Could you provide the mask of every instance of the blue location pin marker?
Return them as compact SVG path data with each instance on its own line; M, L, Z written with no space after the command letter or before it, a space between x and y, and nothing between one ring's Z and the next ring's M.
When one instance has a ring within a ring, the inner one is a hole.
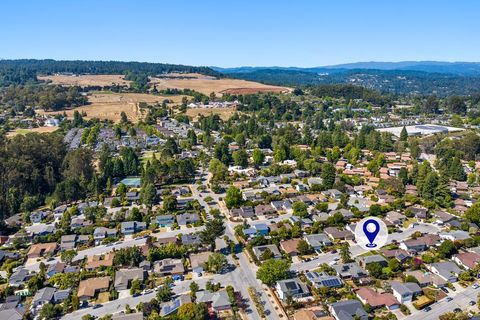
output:
M374 241L380 230L380 226L378 222L377 221L373 219L368 219L363 225L363 230L366 236L370 243L366 244L366 247L373 248L377 246L373 241ZM375 226L375 230L371 231L369 231L367 227L370 225L374 225Z

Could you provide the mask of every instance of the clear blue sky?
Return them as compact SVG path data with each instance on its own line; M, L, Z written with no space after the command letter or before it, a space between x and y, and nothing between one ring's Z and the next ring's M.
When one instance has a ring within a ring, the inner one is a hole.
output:
M316 66L363 61L440 60L447 61L480 61L480 1L470 0L267 0L244 1L230 0L162 0L155 1L137 0L5 0L0 4L0 58L42 58L140 61L223 66Z

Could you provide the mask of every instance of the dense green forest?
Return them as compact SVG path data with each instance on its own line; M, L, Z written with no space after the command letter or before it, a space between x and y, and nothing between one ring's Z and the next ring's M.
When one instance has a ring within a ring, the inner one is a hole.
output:
M228 76L241 79L277 85L287 85L291 86L347 83L379 91L379 92L400 95L430 95L434 94L441 97L452 95L472 95L480 92L480 77L476 76L466 76L442 73L431 73L419 71L389 70L367 70L363 69L345 70L332 70L321 73L298 70L270 69L254 69L249 72L228 73Z
M88 100L87 97L81 94L81 88L75 87L70 87L38 85L19 85L17 86L11 86L0 92L0 105L10 107L14 107L22 109L27 106L38 106L46 110L56 111L71 107L75 107L87 104Z
M0 87L4 87L12 85L18 85L18 84L22 85L30 83L37 83L36 72L32 70L26 70L22 68L4 68L0 67Z
M23 59L18 60L0 60L0 72L5 69L14 70L22 70L22 72L29 73L33 72L37 74L70 73L83 74L81 73L98 74L124 74L129 71L154 75L172 72L190 72L199 73L212 76L221 77L222 74L207 67L200 67L170 64L138 62L104 61L92 61L74 60L70 61L45 59L47 60Z
M381 105L385 104L388 100L386 97L373 90L362 87L351 85L337 84L332 85L319 85L310 87L310 93L316 96L321 97L327 96L337 98L344 98L347 102L353 99L361 99L366 101L377 105Z

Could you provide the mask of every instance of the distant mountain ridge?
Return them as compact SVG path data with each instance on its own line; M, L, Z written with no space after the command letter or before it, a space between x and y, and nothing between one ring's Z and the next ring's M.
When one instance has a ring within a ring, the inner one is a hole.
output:
M222 73L229 77L260 82L268 84L292 86L331 84L350 84L363 87L385 93L396 95L435 95L439 96L480 94L480 63L470 62L440 62L430 61L406 62L365 62L328 66L307 68L289 67L252 67L222 68L210 67L216 71Z
M368 62L361 62L303 68L299 67L280 67L276 66L268 67L242 67L230 68L210 67L213 69L224 74L239 73L245 73L268 69L271 70L283 70L298 71L318 73L333 73L351 70L386 70L409 71L421 71L429 73L441 73L465 76L480 76L480 62L454 62L432 61L412 61L390 62L379 62L372 61Z

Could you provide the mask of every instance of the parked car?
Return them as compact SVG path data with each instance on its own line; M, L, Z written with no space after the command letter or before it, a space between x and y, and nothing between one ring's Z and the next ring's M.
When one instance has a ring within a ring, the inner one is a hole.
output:
M476 304L476 302L472 300L472 301L469 302L469 305L472 306Z
M446 300L448 302L452 301L454 299L451 297L447 297Z
M475 283L472 285L473 290L474 289L478 289L480 287L479 284Z
M95 304L93 307L93 309L97 309L103 306L102 304Z
M425 311L423 312L427 312L431 311L431 307L428 306L423 309Z

